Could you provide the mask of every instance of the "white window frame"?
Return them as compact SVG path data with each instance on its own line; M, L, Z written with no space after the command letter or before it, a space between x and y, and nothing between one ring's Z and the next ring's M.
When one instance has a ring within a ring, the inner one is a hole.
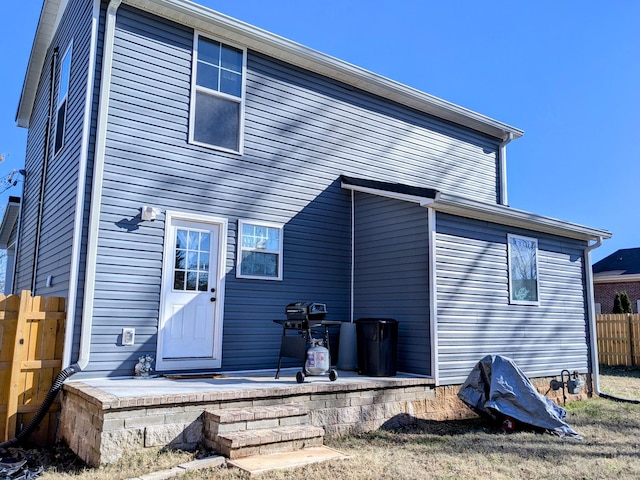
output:
M244 219L238 219L237 243L236 266L236 277L238 278L280 281L283 279L283 259L284 227L282 224ZM275 254L278 256L277 261L277 276L250 275L242 274L241 269L243 254L246 251L258 251L258 252ZM280 233L279 240L278 250L266 250L254 248L243 248L243 229L244 225L252 225L260 227L265 227L278 229Z
M69 96L69 91L71 83L71 66L73 58L73 42L71 42L65 51L61 61L59 63L59 72L57 84L57 98L55 114L55 129L53 138L54 146L54 156L56 155L64 149L67 126L67 114L69 110L69 104L68 100ZM64 90L65 92L64 96L60 99L60 94L62 86L63 69L67 56L69 56L69 71L66 79L67 83ZM58 130L60 127L59 118L60 110L64 104L65 106L64 118L62 120L62 127L63 129L60 146L56 149L58 134Z
M532 305L536 306L540 304L540 288L539 286L540 282L538 264L539 266L538 258L539 254L538 241L536 238L521 236L522 235L507 234L507 252L508 260L507 258L509 285L509 303L516 305ZM512 256L513 254L512 239L518 239L534 243L535 247L535 271L536 273L535 278L536 300L520 300L514 298L512 266Z
M247 48L197 31L194 34L192 54L191 81L190 109L189 116L189 143L192 144L216 150L237 154L242 154L244 149L245 100L246 96L247 52ZM198 41L200 37L220 43L237 49L243 51L242 73L241 98L221 92L197 85L198 51ZM238 129L238 150L231 149L220 146L199 141L194 140L195 125L196 97L198 92L236 102L240 104L240 113Z

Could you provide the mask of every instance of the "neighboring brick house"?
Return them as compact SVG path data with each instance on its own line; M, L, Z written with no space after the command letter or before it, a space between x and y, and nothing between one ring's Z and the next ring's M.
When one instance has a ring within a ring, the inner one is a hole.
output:
M630 249L621 249L594 264L593 269L594 294L596 305L596 311L600 305L600 314L612 313L614 300L616 292L626 291L631 301L634 313L640 313L640 248L632 248Z

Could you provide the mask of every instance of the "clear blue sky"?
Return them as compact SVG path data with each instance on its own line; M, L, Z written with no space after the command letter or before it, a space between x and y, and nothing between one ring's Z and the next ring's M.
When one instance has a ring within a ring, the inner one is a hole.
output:
M425 0L326 0L319 2L292 0L199 0L199 3L292 40L524 130L525 135L508 146L509 203L512 207L611 231L615 235L592 254L595 261L621 248L640 247L640 1L558 0L461 0L449 2ZM0 178L23 166L27 130L15 127L14 118L42 1L2 1L3 39L0 45L0 152L8 156L0 166ZM0 195L0 212L4 207L8 194L19 195L20 184Z

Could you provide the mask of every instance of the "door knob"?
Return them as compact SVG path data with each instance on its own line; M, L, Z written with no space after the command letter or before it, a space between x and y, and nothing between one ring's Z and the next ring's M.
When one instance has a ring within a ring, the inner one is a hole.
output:
M210 300L211 302L215 302L216 300L216 298L215 297L211 297Z

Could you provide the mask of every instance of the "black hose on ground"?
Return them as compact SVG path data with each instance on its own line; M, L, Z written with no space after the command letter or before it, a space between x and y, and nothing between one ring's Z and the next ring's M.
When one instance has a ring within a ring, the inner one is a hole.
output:
M4 449L16 446L30 434L41 422L54 401L64 382L68 378L81 370L78 364L76 363L62 370L57 376L54 381L43 402L32 419L27 425L27 426L18 433L15 438L2 443L0 443L0 448Z
M602 398L619 402L636 404L640 404L640 400L636 399L631 399L619 397L601 392L598 392L598 396Z

